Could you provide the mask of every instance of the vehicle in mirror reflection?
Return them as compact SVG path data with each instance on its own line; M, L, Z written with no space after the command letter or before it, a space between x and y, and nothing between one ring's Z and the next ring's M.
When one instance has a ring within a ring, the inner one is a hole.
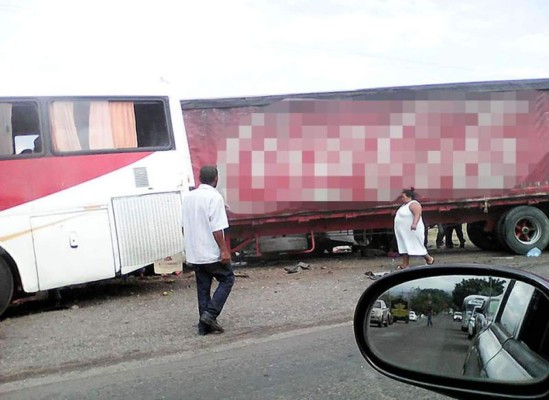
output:
M473 318L473 314L477 308L481 308L490 298L492 296L487 296L479 293L475 293L467 296L463 299L461 308L463 316L461 330L467 332L471 322L471 318ZM500 291L504 290L501 287Z
M473 311L470 318L469 319L467 327L468 338L471 339L474 335L475 337L476 331L475 322L477 318L477 315L481 313L482 306L476 306Z
M395 322L402 321L408 324L409 320L409 315L408 302L401 297L397 297L397 298L389 300L391 305L391 312L394 324Z
M474 324L474 328L472 334L474 336L488 325L492 321L494 316L497 312L500 304L501 296L497 297L491 297L476 314Z
M416 322L418 318L415 312L414 311L410 311L409 316L409 320L415 322Z
M397 379L461 398L470 398L473 393L476 397L490 394L494 398L507 398L514 393L513 398L541 398L548 395L549 376L549 284L545 278L508 268L476 265L449 265L434 267L420 267L390 274L376 281L362 296L355 313L355 337L364 357L379 371ZM416 324L394 324L390 330L372 329L363 316L369 314L370 306L380 300L393 306L400 301L406 303L408 321L420 314ZM543 397L530 397L534 393L543 393Z
M372 309L371 314L370 323L378 325L380 327L385 326L386 328L389 324L389 310L386 304L383 300L377 300L374 305Z

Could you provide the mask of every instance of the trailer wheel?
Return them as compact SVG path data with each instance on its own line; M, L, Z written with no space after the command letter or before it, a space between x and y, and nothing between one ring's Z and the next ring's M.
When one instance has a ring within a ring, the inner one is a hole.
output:
M507 216L512 209L504 212L499 218L496 224L495 232L495 236L499 245L499 249L509 252L513 252L509 247L506 241L505 236L506 227L505 229L505 223Z
M484 231L485 221L477 221L479 222L467 223L467 233L470 240L474 245L483 250L498 250L500 246L496 237L496 232L492 231Z
M4 260L0 257L0 316L5 311L11 302L13 294L14 288L14 282L12 274L10 269Z
M509 211L502 222L503 229L502 234L502 238L511 251L517 254L525 254L532 248L537 247L542 250L549 244L549 218L540 209L530 206L519 206Z

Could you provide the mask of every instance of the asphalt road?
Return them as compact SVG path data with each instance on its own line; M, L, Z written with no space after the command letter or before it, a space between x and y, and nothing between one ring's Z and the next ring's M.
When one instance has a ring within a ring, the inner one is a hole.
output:
M0 386L0 396L3 400L50 399L250 399L395 399L447 399L447 397L389 379L377 373L368 366L358 351L350 322L338 325L305 329L278 334L261 340L246 340L204 351L189 352L161 358L138 361L61 375L10 383Z
M383 359L401 367L407 367L411 370L432 373L461 376L462 369L466 354L471 342L467 337L467 333L461 331L459 322L453 322L451 316L445 315L433 316L433 327L427 327L425 318L420 319L416 322L410 322L406 325L403 321L395 323L388 327L369 326L369 335L373 347Z
M392 260L386 257L365 259L351 254L310 260L311 269L288 275L283 267L296 265L292 260L261 268L244 268L220 320L226 331L223 335L196 336L196 292L193 274L103 282L64 292L60 307L49 308L29 302L13 308L0 323L0 398L5 399L340 399L442 399L446 397L391 380L372 370L361 357L354 340L351 323L354 309L361 294L372 281L365 272L389 272L392 268ZM386 328L372 327L371 332L381 334L377 345L398 364L440 371L447 367L454 374L462 362L463 345L469 343L457 323L446 326L436 316L433 328L425 328L424 321L407 324L399 323ZM549 278L549 251L534 259L466 248L435 252L438 264L475 262L493 265L505 264L518 269L528 270Z

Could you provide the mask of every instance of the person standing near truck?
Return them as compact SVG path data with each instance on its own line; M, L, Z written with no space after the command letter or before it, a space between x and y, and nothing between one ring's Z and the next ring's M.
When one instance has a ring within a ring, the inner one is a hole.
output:
M197 293L199 314L198 335L205 335L214 331L222 332L225 330L217 323L217 318L221 312L234 284L235 278L231 264L230 254L225 239L223 230L229 227L223 196L216 190L218 179L218 172L216 166L203 166L200 171L200 184L198 188L188 193L183 199L182 208L183 217L182 222L187 263L194 269L196 276ZM211 290L213 279L218 280L218 285L212 297Z
M453 248L454 246L452 238L453 234L454 230L460 243L459 247L464 249L465 245L465 241L463 232L462 228L462 224L450 224L445 226L445 238L446 248Z
M444 244L445 230L445 228L443 224L439 223L435 226L437 226L436 246L437 249L442 248Z
M434 264L434 257L429 255L424 244L424 237L425 227L422 218L422 209L421 205L416 199L416 194L413 188L403 190L399 198L403 203L397 211L394 220L394 229L399 252L403 257L403 263L396 268L399 269L404 269L409 267L410 256L422 256L428 265Z

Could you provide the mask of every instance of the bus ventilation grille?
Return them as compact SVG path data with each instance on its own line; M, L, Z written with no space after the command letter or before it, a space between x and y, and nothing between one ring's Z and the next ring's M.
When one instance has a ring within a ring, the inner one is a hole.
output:
M138 167L133 169L134 171L134 175L135 183L136 187L149 187L149 183L147 170L146 167Z
M113 206L121 265L123 270L147 265L182 251L183 247L183 240L181 230L181 198L179 192L166 192L134 196L113 198Z

